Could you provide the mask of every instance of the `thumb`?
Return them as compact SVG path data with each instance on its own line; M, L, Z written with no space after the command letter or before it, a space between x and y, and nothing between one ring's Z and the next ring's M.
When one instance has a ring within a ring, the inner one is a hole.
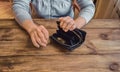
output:
M59 21L63 20L63 17L61 17L60 16Z

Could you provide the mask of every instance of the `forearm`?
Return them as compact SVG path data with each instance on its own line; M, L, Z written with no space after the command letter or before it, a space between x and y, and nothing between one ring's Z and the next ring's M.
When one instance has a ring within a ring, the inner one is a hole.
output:
M95 11L95 5L94 5L92 0L78 0L79 5L81 8L79 15L79 17L81 17L85 19L86 20L86 24L91 20L94 15Z
M86 20L86 24L92 19L94 15L95 9L91 6L92 7L87 7L81 10L80 14L79 12L79 17L84 18Z
M15 16L15 18L19 25L23 28L28 32L30 32L30 31L34 26L35 28L35 25L33 21L32 22L32 18L30 12L30 8L29 3L30 5L31 0L13 0L13 5L12 9L13 7L13 12Z
M82 28L86 23L86 22L85 18L79 16L76 20L75 18L75 24L76 24L78 29Z
M29 33L36 28L36 26L32 20L24 20L26 21L22 22L22 24L18 24Z

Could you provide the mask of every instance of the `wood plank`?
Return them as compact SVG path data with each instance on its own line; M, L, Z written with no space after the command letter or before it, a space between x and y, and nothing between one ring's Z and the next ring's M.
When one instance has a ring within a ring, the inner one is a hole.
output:
M118 0L97 0L96 7L96 12L94 18L101 19L107 19L114 18L118 19L117 16L116 18L114 14L114 17L112 13Z
M110 15L112 15L112 11L113 11L115 7L114 7L116 4L118 0L109 0L109 3L106 10L105 9L106 12L104 14L104 18L109 18L107 19L114 18Z
M119 11L120 5L120 0L117 0L115 7L112 12L111 17L116 18L120 18L119 15L120 14L116 12Z
M103 28L101 29L106 28L120 28L120 20L118 19L94 19L90 22L84 27L82 28ZM0 28L18 28L19 27L20 28L16 22L14 21L16 20L10 19L0 19ZM34 19L34 21L38 24L44 25L46 28L56 28L56 22L55 21L57 20L52 20L38 19Z
M62 55L46 56L20 56L4 57L0 57L0 71L3 72L120 72L120 65L119 67L120 63L120 54L113 54L111 55Z
M96 9L95 18L104 18L105 13L110 0L97 0ZM106 3L107 3L107 4L106 5ZM104 8L103 9L103 7L104 7Z
M25 42L21 42L13 41L15 42L11 41L13 42L4 41L0 42L1 46L0 44L0 56L4 56L19 55L57 55L66 54L70 54L71 56L71 54L75 55L73 54L78 55L99 55L103 54L101 55L112 54L120 54L120 40L114 41L98 40L92 40L88 42L86 42L80 47L79 47L73 51L71 52L69 52L65 50L61 47L53 43L47 44L49 45L45 48L37 48L33 47L32 43L28 42L30 43Z
M38 49L33 46L30 39L27 34L27 33L22 30L18 29L0 29L0 56L18 55L49 55L62 54L66 53L64 54L70 53L66 51L57 45L56 45L51 42L50 42L46 48L42 48ZM85 43L80 47L74 51L69 54L83 54L81 55L86 54L84 55L93 54L103 54L116 53L120 53L120 29L84 29L87 33L87 35ZM49 29L50 35L52 35L55 31L55 29Z
M12 4L7 0L8 1L3 0L5 1L0 1L0 19L14 19L14 16L12 10Z
M120 36L119 38L120 33L120 29L81 29L87 32L87 37L85 37L91 40L93 39L108 40L120 40ZM30 40L28 33L23 30L19 29L14 29L9 28L5 29L0 29L0 41L21 41L22 42ZM57 31L55 30L57 29L47 29L49 32L50 36Z

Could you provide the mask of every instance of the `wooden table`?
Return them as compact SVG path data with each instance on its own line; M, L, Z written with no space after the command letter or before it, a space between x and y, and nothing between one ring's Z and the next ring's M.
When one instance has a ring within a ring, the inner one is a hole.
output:
M15 21L16 20L0 20L0 72L120 72L120 20L114 19L94 19L87 25L83 28L87 33L86 41L85 41L83 45L72 52L64 51L66 50L62 49L57 45L54 45L56 44L50 42L46 48L35 48L32 44L30 39L27 33L21 28L18 25ZM56 25L55 20L37 20L36 18L35 22L39 24L42 24L47 28L51 35L55 32L56 28Z

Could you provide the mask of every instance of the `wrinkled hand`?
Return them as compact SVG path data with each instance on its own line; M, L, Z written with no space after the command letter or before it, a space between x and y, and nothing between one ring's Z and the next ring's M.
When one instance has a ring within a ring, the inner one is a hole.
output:
M60 24L60 26L66 33L69 29L71 31L75 29L75 28L79 28L83 27L86 23L85 19L81 17L79 17L75 20L72 18L68 16L67 17L63 17L59 18Z
M66 32L69 30L74 30L76 27L75 21L70 17L68 15L67 17L63 17L59 18L60 22L60 27Z
M37 26L31 30L30 34L29 32L33 45L34 44L35 47L39 48L40 46L45 47L46 47L46 46L48 42L47 43L49 36L49 34L47 30L44 26L40 25L41 26Z

